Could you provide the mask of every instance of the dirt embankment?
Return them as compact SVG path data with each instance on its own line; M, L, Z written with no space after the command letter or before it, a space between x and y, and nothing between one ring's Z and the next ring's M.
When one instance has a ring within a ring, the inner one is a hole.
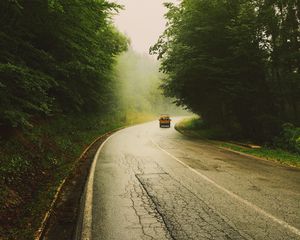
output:
M80 207L81 203L86 180L88 176L90 167L95 155L97 150L104 141L113 133L118 130L116 130L105 134L95 140L84 152L76 165L69 176L66 179L62 187L59 191L53 205L52 209L49 208L48 217L42 224L42 228L37 231L36 239L53 240L58 240L56 239L65 240L74 239L76 232L76 228L78 220L78 216L80 213Z

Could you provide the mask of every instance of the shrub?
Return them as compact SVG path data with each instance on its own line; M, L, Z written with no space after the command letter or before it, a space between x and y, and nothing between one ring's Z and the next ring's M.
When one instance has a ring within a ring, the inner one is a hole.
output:
M282 125L282 131L279 137L275 138L275 145L278 147L291 151L295 152L300 153L300 127L297 127L290 123L286 123Z

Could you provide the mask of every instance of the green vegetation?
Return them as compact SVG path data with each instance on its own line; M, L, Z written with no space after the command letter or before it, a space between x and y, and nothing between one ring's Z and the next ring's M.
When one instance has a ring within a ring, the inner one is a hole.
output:
M137 54L129 46L129 40L112 25L112 16L120 10L120 6L107 0L0 0L0 204L0 239L31 239L61 180L65 178L76 164L76 160L82 151L94 138L111 129L148 120L160 113L181 114L186 113L171 105L173 101L201 116L201 120L185 121L178 125L183 132L210 139L246 138L261 142L269 142L273 148L286 149L296 154L264 148L250 153L298 165L300 145L300 53L299 0L184 0L178 5L169 3L165 4L169 10L166 16L168 22L166 31L151 49L152 54L158 54L161 64L146 56ZM238 151L251 151L243 148Z
M106 0L38 0L34 1L16 0L0 0L0 157L0 239L33 239L33 235L39 226L43 215L47 210L59 183L70 173L82 151L98 136L106 132L119 127L151 120L161 111L177 110L171 106L171 101L162 96L158 88L161 75L158 70L158 64L151 58L134 53L132 49L122 55L127 50L129 41L126 37L119 33L112 23L112 16L122 8L118 5Z
M283 129L280 135L274 139L274 145L281 148L286 149L292 152L294 152L300 154L300 128L298 127L296 127L292 124L287 123L283 125Z
M106 132L120 127L153 119L153 115L131 114L128 123L115 115L80 115L57 118L41 122L29 131L22 131L16 130L13 137L8 140L0 140L0 174L1 178L0 193L0 239L33 239L33 235L39 226L41 222L43 215L47 210L53 198L56 189L61 181L66 177L77 162L76 160L87 146L97 137Z
M281 145L278 142L277 145L269 146L265 146L258 148L253 149L249 147L245 147L232 143L225 142L232 140L232 136L230 134L220 127L218 128L215 127L211 128L205 125L202 119L198 117L184 119L175 125L176 129L183 134L191 137L203 139L218 140L211 142L221 147L231 149L235 151L240 152L270 160L277 161L288 165L300 167L300 154L294 151L288 151L283 149L287 149L286 145ZM291 140L289 132L293 132L290 128L293 126L286 126L285 129L286 129L282 134L286 135L286 138ZM281 137L281 141L285 138ZM288 146L292 146L289 142ZM219 140L225 140L223 141Z
M207 126L204 121L200 118L196 116L195 117L187 118L183 119L183 120L176 124L175 128L182 133L189 136L204 139L216 140L227 139L230 137L226 131L220 126L221 127L215 127L217 126L211 127Z
M127 39L116 30L111 21L111 14L121 8L117 5L104 0L48 0L29 1L19 0L3 0L0 4L0 37L1 44L0 55L0 126L3 131L14 127L25 128L31 127L33 118L42 118L64 114L88 113L98 111L104 112L110 108L115 98L112 79L112 69L115 62L115 56L127 48Z
M121 8L117 5L104 0L39 0L35 1L15 0L2 0L0 4L0 147L0 239L33 239L33 233L40 224L42 215L47 209L59 182L68 175L84 147L95 137L106 131L125 124L114 111L109 111L116 100L114 85L116 80L112 77L116 56L127 49L128 40L116 30L111 21L112 14Z
M292 153L278 148L276 149L267 147L263 147L259 149L254 149L242 147L235 144L225 143L221 144L220 145L220 146L234 150L240 152L255 156L266 159L280 162L287 165L300 167L300 155L296 153Z
M259 142L271 141L280 134L282 124L288 121L298 127L300 122L300 55L299 46L300 42L299 13L299 0L276 0L272 1L264 0L260 1L254 0L184 0L179 4L165 4L169 11L166 15L168 23L167 28L156 44L151 48L151 52L158 55L162 62L161 71L167 74L162 85L165 95L176 99L177 103L187 107L195 113L201 116L204 122L211 127L220 126L240 138L249 138Z

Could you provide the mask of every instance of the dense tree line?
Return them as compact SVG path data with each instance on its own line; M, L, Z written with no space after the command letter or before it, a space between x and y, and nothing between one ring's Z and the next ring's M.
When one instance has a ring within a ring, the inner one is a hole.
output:
M282 123L289 122L300 125L300 4L299 0L183 0L179 5L167 3L168 11L166 17L168 21L167 28L156 44L151 48L151 52L158 55L162 62L161 70L167 74L162 87L166 95L177 99L177 104L186 106L196 113L200 114L206 123L210 125L220 125L237 135L255 138L259 140L268 140L278 133Z
M19 127L30 126L32 118L82 112L106 111L114 100L114 92L111 74L116 55L127 48L127 39L116 30L112 23L111 18L112 13L119 10L119 6L104 0L37 0L33 1L23 0L0 0L0 122L0 126L5 127L17 126Z

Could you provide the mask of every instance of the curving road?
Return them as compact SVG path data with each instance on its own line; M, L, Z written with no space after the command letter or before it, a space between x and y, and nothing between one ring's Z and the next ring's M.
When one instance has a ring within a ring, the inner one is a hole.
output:
M300 239L300 170L280 165L276 163L246 157L220 149L204 141L188 139L173 129L160 129L157 122L151 122L121 130L109 138L98 152L93 165L87 187L82 239L124 240L177 239L260 239L265 240Z

